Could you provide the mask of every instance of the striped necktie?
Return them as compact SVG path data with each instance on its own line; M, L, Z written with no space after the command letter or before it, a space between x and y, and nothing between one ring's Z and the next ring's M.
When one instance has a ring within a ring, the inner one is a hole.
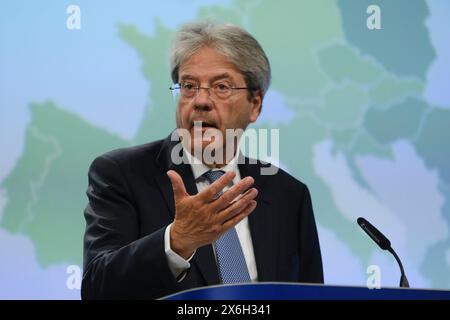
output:
M245 259L237 234L236 229L233 227L216 240L214 244L220 278L223 284L232 283L237 283L250 282L250 278ZM212 171L210 170L203 175L211 184L222 176L225 172L221 170ZM219 197L222 193L221 191L218 195Z

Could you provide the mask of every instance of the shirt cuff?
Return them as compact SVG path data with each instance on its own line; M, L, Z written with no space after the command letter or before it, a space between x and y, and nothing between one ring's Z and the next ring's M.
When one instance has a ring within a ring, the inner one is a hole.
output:
M187 273L187 271L191 266L189 262L194 256L196 251L186 260L180 256L175 252L171 249L170 242L170 232L172 224L171 224L165 229L164 240L164 244L166 256L168 261L169 267L172 273L179 283L183 280Z

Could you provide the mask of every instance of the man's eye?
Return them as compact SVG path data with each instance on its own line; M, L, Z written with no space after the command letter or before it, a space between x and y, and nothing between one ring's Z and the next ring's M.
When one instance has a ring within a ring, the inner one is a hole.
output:
M195 89L197 86L195 84L191 83L184 83L183 85L182 83L182 88L185 90L191 91Z
M214 86L217 91L221 92L225 92L229 90L230 90L231 86L227 84L223 83L219 83Z

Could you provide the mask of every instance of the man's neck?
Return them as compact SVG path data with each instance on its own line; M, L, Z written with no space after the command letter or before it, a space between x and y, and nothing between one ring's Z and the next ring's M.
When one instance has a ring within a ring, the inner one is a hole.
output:
M217 169L219 168L223 170L228 171L232 170L232 171L236 170L237 162L236 157L232 157L225 162L221 163L213 162L215 163L208 163L199 158L194 155L187 149L183 147L185 160L187 160L193 171L195 179L197 178L207 171L213 169Z
M221 157L217 157L217 158L213 156L210 158L204 158L203 149L201 152L199 151L196 152L191 149L189 152L190 155L198 161L202 163L204 165L212 169L215 169L224 167L230 163L236 156L236 150L234 153L227 156L223 150L223 152ZM184 148L185 151L189 150L188 149ZM216 160L220 160L221 161L216 161Z

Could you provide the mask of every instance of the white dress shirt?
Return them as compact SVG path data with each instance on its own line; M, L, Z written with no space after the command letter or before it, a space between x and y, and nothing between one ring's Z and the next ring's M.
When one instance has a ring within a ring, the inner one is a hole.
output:
M257 273L256 264L251 236L248 223L248 218L246 217L235 226L236 230L243 252L251 281L257 281ZM174 276L181 281L184 277L183 273L191 267L189 262L195 254L195 253L187 260L184 259L172 250L170 246L170 232L171 224L165 229L165 250L169 265L170 268ZM191 167L196 184L199 193L204 190L209 186L209 181L202 175L211 169L199 161L190 161L194 158L185 148L183 150ZM236 175L232 182L233 184L237 184L241 179L236 157L226 165L226 166L216 170L222 170L226 172L233 171ZM224 187L224 191L230 188L231 185ZM214 254L216 253L213 245Z

